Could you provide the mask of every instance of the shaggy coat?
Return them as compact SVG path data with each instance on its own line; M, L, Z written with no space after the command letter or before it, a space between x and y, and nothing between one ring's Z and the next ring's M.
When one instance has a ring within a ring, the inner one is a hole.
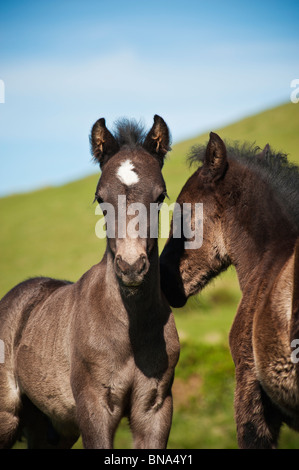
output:
M299 337L299 169L288 162L285 155L272 153L268 144L262 152L254 146L226 145L217 134L211 133L208 145L193 148L190 159L201 165L186 183L177 199L178 204L203 202L203 245L197 249L185 249L184 239L174 239L172 230L161 256L161 280L163 290L172 306L181 308L186 302L188 297L201 291L209 281L232 264L236 269L242 294L242 298L229 337L231 351L236 370L235 413L239 446L243 448L276 448L280 426L284 422L299 431L299 414L298 361L294 355L293 341ZM198 223L192 215L193 226Z

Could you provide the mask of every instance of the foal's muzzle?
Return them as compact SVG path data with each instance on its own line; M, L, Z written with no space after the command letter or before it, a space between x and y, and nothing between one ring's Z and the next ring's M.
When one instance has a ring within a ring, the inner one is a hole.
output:
M141 254L135 262L130 263L123 259L119 253L115 258L115 270L117 275L125 286L137 286L141 284L143 280L145 275L148 271L149 267L149 262L147 257L145 254Z

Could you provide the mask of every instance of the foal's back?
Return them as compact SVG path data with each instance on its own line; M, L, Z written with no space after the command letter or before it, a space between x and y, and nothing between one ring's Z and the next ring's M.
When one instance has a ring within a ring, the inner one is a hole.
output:
M4 296L0 302L0 336L5 338L5 362L6 364L13 360L13 349L20 344L24 330L34 310L40 308L43 303L56 291L61 288L73 284L68 281L63 281L45 277L37 277L25 281L17 285L13 288Z

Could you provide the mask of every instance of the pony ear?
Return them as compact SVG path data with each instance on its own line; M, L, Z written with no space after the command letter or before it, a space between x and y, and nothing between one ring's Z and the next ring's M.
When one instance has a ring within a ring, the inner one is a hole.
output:
M216 181L222 177L227 167L227 157L226 148L224 143L220 137L215 133L211 132L209 141L207 146L205 158L203 167L204 167L206 173L207 173L211 176L212 180Z
M164 163L164 159L167 153L170 149L170 133L167 125L163 119L160 116L156 115L154 117L154 123L152 127L146 137L144 141L143 148L153 155L157 157L162 169Z
M119 145L116 140L107 128L105 123L105 119L101 118L93 125L90 138L91 148L91 152L95 161L99 163L101 168L102 168L108 159L116 153L117 153L119 149Z
M270 145L267 143L263 150L258 154L257 153L257 157L261 159L265 158L270 151Z

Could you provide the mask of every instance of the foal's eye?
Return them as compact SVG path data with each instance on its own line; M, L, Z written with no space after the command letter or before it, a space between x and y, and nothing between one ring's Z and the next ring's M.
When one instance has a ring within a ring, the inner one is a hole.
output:
M163 202L166 196L167 198L168 196L166 191L164 191L164 192L160 194L156 201L158 203L163 203Z

